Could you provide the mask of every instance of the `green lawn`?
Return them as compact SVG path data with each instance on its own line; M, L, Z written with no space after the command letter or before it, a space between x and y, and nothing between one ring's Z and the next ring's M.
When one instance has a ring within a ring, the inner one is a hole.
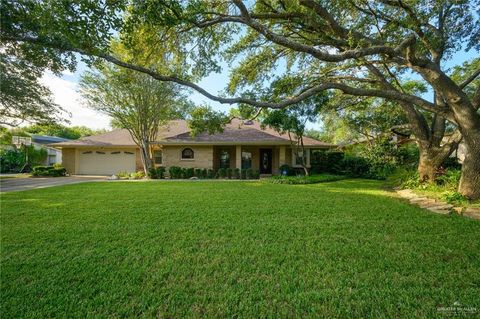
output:
M386 318L445 317L436 307L450 307L457 301L464 307L476 307L480 315L480 222L461 217L437 215L406 204L381 189L381 183L375 181L345 180L314 185L278 185L259 182L115 182L87 183L1 195L1 318L93 317L112 318L145 316L162 318L205 317L235 318L268 317Z

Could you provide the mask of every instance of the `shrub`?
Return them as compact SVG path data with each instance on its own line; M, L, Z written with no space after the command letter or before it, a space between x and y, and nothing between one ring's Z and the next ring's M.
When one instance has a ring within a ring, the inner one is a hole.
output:
M202 169L198 168L194 170L195 172L194 171L194 176L200 179L200 178L204 178L203 177Z
M35 166L32 171L32 175L35 176L53 177L57 177L66 176L66 169L62 167L58 168L56 168L53 166Z
M279 169L281 175L289 176L293 176L295 173L293 169L288 164L284 164L280 166Z
M202 168L202 172L201 175L202 173L202 178L206 179L208 176L208 171L205 167L203 170Z
M4 149L0 150L0 173L19 172L23 169L28 172L30 171L30 167L38 166L39 165L46 160L48 154L45 149L36 149L32 146L19 149L8 150ZM26 153L28 153L29 165L25 165Z
M133 179L137 180L138 179L142 179L146 176L145 175L143 171L139 171L137 172L132 172L129 177L129 179Z
M364 158L356 156L345 156L337 165L337 172L343 174L353 177L367 177L369 172L369 166L367 162Z
M214 170L212 169L208 169L207 172L207 178L212 179L214 179L216 175Z
M227 168L226 171L226 175L228 179L232 179L233 175L233 169L231 168Z
M149 169L149 173L148 174L149 178L154 179L163 179L165 174L166 169L163 167L157 167L155 168L153 167Z
M437 177L435 181L438 185L444 186L447 188L453 188L455 189L459 183L461 175L461 170L457 169L447 169L444 174Z
M246 170L246 178L249 179L254 179L255 177L255 173L253 169L251 168L250 168Z
M455 191L446 191L448 192L444 192L441 197L448 203L450 204L462 202L467 202L468 199L460 193Z
M222 178L222 179L226 177L226 169L224 168L220 168L217 172L217 178Z
M241 169L241 179L247 179L247 173L246 171L248 170L244 169Z
M234 171L234 178L236 179L240 179L241 177L240 169L239 168L235 168Z
M178 179L182 178L182 168L177 166L172 166L169 168L169 172L170 178L174 179Z
M128 179L130 175L128 172L124 171L121 171L117 173L116 176L120 179Z
M446 169L455 169L460 170L462 166L458 161L458 159L454 157L449 157L443 162L442 167Z
M63 167L61 163L56 163L52 165L54 166L52 167L57 168L63 168Z
M188 179L194 176L194 172L195 172L194 168L186 168L184 172L184 178Z

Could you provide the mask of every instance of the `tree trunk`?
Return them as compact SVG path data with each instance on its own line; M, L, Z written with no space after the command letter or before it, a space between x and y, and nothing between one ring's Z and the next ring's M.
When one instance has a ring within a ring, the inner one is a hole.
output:
M143 166L145 175L148 176L149 169L152 167L152 162L150 156L150 152L149 148L150 146L148 142L144 141L141 144L140 149L141 159Z
M466 145L466 149L467 148L464 161L462 165L462 172L458 190L460 193L471 200L480 199L480 143L478 143L472 147L472 146Z
M450 147L449 145L445 145L441 148L432 146L427 143L418 142L419 150L419 163L418 167L419 179L422 182L434 182L436 175L437 170L440 168L443 163L454 151L455 147Z

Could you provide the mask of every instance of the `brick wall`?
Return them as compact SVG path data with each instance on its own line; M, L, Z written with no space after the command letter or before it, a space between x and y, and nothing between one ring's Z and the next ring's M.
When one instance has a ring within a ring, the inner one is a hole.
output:
M163 162L162 166L166 167L177 166L187 168L213 168L213 146L163 146L162 160ZM181 153L183 149L188 147L194 151L194 159L181 159Z

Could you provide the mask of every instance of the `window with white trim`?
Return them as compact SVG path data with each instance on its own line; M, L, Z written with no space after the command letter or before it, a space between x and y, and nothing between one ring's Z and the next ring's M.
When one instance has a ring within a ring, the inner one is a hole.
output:
M186 148L182 150L181 157L183 159L194 159L194 151L190 148Z

